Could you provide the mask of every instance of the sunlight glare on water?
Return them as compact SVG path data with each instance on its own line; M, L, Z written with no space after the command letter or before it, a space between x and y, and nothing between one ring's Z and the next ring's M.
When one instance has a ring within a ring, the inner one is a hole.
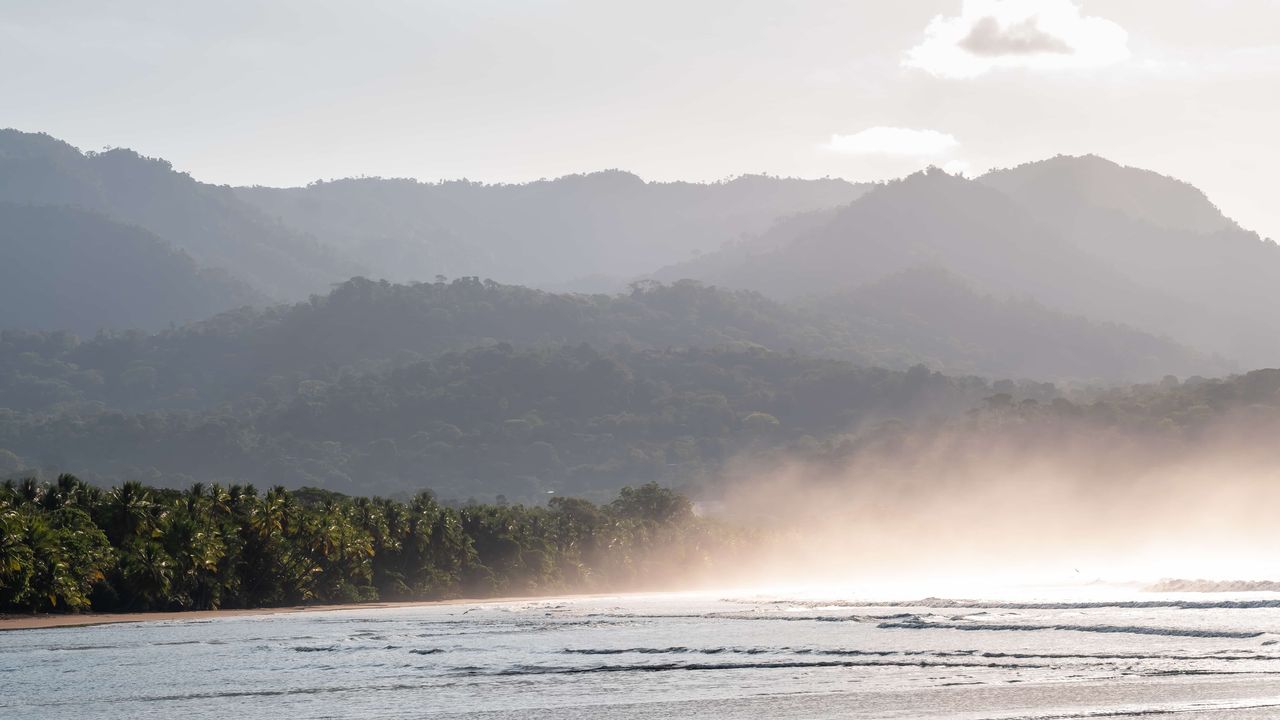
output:
M684 716L718 718L1068 718L1180 712L1180 717L1262 718L1280 713L1280 600L1266 593L1149 593L1122 586L1078 586L973 593L958 585L944 595L874 594L830 586L598 597L316 612L7 632L0 636L0 717L16 720L109 720L141 718L414 717L489 718L631 718Z

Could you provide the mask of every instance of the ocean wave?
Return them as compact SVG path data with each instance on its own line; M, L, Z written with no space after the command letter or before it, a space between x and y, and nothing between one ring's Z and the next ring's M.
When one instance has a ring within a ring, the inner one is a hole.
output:
M1116 660L1133 661L1156 660L1189 661L1280 661L1280 656L1232 651L1221 651L1209 654L1123 653L1100 653L1002 652L973 650L875 650L799 647L746 647L718 646L702 648L672 646L666 647L591 648L567 648L561 651L565 654L591 656L612 656L630 654L653 655L789 655L831 657L906 657L961 658L973 657L994 660Z
M1093 718L1126 718L1201 713L1280 708L1280 704L1272 702L1259 703L1241 702L1209 702L1196 702L1190 706L1177 705L1134 707L1130 708L1061 713L1014 716L1001 715L991 720L1087 720Z
M663 654L688 654L711 655L731 654L740 655L789 654L798 655L886 657L905 653L887 651L824 649L782 647L778 648L756 647L721 647L693 648L682 646L660 648L644 647L618 648L594 648L576 649L568 648L562 651L566 654L583 655Z
M1175 579L1164 579L1144 589L1150 592L1197 592L1206 593L1229 592L1280 592L1280 582L1274 581L1214 581L1199 579Z
M977 656L987 658L1062 660L1066 659L1095 660L1121 660L1132 661L1155 660L1193 661L1280 661L1280 656L1241 653L1237 654L1151 654L1129 653L1025 653L981 652ZM937 656L948 656L946 652L939 652Z
M1021 631L1025 632L1046 631L1064 631L1102 633L1115 633L1180 637L1247 639L1259 637L1265 633L1258 631L1205 630L1184 628L1169 628L1141 626L1091 625L1070 625L1066 624L1050 625L976 623L929 622L920 621L881 622L877 627L883 629L943 629L969 631Z
M350 692L357 690L395 691L420 690L422 685L399 683L379 686L330 686L295 688L272 690L267 689L200 693L142 696L135 699L140 702L182 701L233 698L269 697Z
M913 613L899 613L880 615L796 615L776 613L720 612L711 612L702 614L674 614L670 615L654 614L623 616L629 619L660 620L686 619L693 620L729 620L752 621L806 622L829 622L836 623L847 622L862 623L914 617Z
M785 661L701 663L697 662L678 662L635 664L616 664L585 666L562 666L522 665L501 669L488 669L471 667L455 668L453 673L471 676L479 675L494 676L565 675L604 673L694 671L795 669L818 668L865 667L938 668L959 668L1022 669L1047 668L1051 666L1021 663L967 662L948 662L925 660L816 660L812 661L786 660Z
M806 601L774 600L762 602L747 600L729 600L737 603L778 605L809 608L847 608L851 609L872 608L978 609L983 610L1063 610L1096 609L1251 609L1280 608L1280 599L1234 600L1205 601L1193 600L1160 600L1045 602L999 601L935 598L925 598L916 600L896 601ZM1173 592L1176 590L1157 590L1161 592Z

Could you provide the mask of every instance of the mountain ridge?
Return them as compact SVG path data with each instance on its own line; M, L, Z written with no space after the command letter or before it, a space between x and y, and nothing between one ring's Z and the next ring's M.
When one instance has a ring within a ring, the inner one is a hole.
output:
M1041 183L1009 188L1017 176L999 175L1004 191L991 183L954 177L933 168L884 185L845 206L778 223L769 233L692 261L664 268L653 276L663 281L685 276L729 287L752 289L783 298L847 291L921 263L935 264L978 285L983 291L1006 297L1031 296L1058 312L1129 325L1250 366L1280 365L1280 319L1265 309L1280 301L1280 248L1222 216L1201 192L1186 183L1095 158L1084 161L1088 167L1140 178L1156 187L1137 194L1150 208L1159 188L1171 189L1175 198L1198 198L1199 208L1190 213L1192 228L1178 228L1174 218L1161 227L1133 217L1122 207L1100 207L1081 194L1043 192ZM1075 159L1058 159L1030 165L1036 178Z
M266 302L266 298L223 272L202 268L188 255L152 233L87 210L54 206L26 206L0 202L0 327L11 329L68 330L90 335L104 329L132 329L159 330L170 325L199 320L235 307Z
M171 163L122 148L87 153L45 134L26 133L0 129L0 201L22 204L81 207L145 229L185 251L203 265L223 269L275 300L299 297L325 288L332 279L359 273L360 267L337 261L311 239L276 224L260 212L235 198L230 188L206 184L173 169Z

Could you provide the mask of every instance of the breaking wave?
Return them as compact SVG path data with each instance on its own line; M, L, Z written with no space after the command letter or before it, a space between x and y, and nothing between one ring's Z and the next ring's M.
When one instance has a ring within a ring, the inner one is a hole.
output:
M943 629L969 631L1021 631L1025 632L1046 631L1062 631L1104 633L1116 633L1178 637L1248 639L1259 637L1265 633L1258 631L1205 630L1180 628L1166 628L1142 626L1088 625L1071 625L1067 624L1049 625L978 623L934 622L918 620L901 621L880 623L877 627L883 629Z
M570 675L600 673L695 671L797 669L806 668L866 667L939 668L981 668L1008 669L1047 668L1047 665L985 662L948 662L925 660L816 660L812 661L786 660L784 661L699 663L668 662L664 663L595 665L591 666L562 666L520 665L509 668L496 670L470 667L456 669L456 673L469 676L483 675L496 676L552 675Z
M1129 653L1099 653L1005 652L973 650L873 650L797 647L720 647L694 648L683 646L663 647L591 648L565 648L562 653L572 655L595 656L611 656L631 654L652 655L785 655L851 657L905 657L926 656L940 658L972 658L1022 660L1116 660L1133 661L1156 660L1192 661L1280 661L1280 655L1275 655L1230 651L1209 654Z
M1280 592L1280 582L1272 581L1220 581L1177 579L1165 579L1146 588L1150 592L1199 592L1208 593L1231 592Z
M935 598L927 598L919 600L874 602L783 600L769 601L765 604L812 608L918 608L941 609L1019 610L1133 609L1249 609L1280 608L1280 599L1232 600L1209 601L1189 600L1160 600L1059 602L991 601ZM756 600L730 600L737 603L759 604ZM1192 592L1196 590L1153 590L1159 592ZM1220 590L1219 592L1238 591L1244 590Z

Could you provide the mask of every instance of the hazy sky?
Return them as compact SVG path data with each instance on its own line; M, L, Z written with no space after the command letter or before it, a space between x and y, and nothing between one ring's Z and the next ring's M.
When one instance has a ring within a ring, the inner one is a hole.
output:
M168 160L199 179L222 183L285 185L354 174L517 181L617 166L651 179L717 179L746 172L878 180L931 164L973 172L1061 153L1093 153L1191 180L1245 225L1280 239L1280 142L1280 0L776 0L517 0L248 2L0 0L0 125L50 133L87 150L122 145Z

